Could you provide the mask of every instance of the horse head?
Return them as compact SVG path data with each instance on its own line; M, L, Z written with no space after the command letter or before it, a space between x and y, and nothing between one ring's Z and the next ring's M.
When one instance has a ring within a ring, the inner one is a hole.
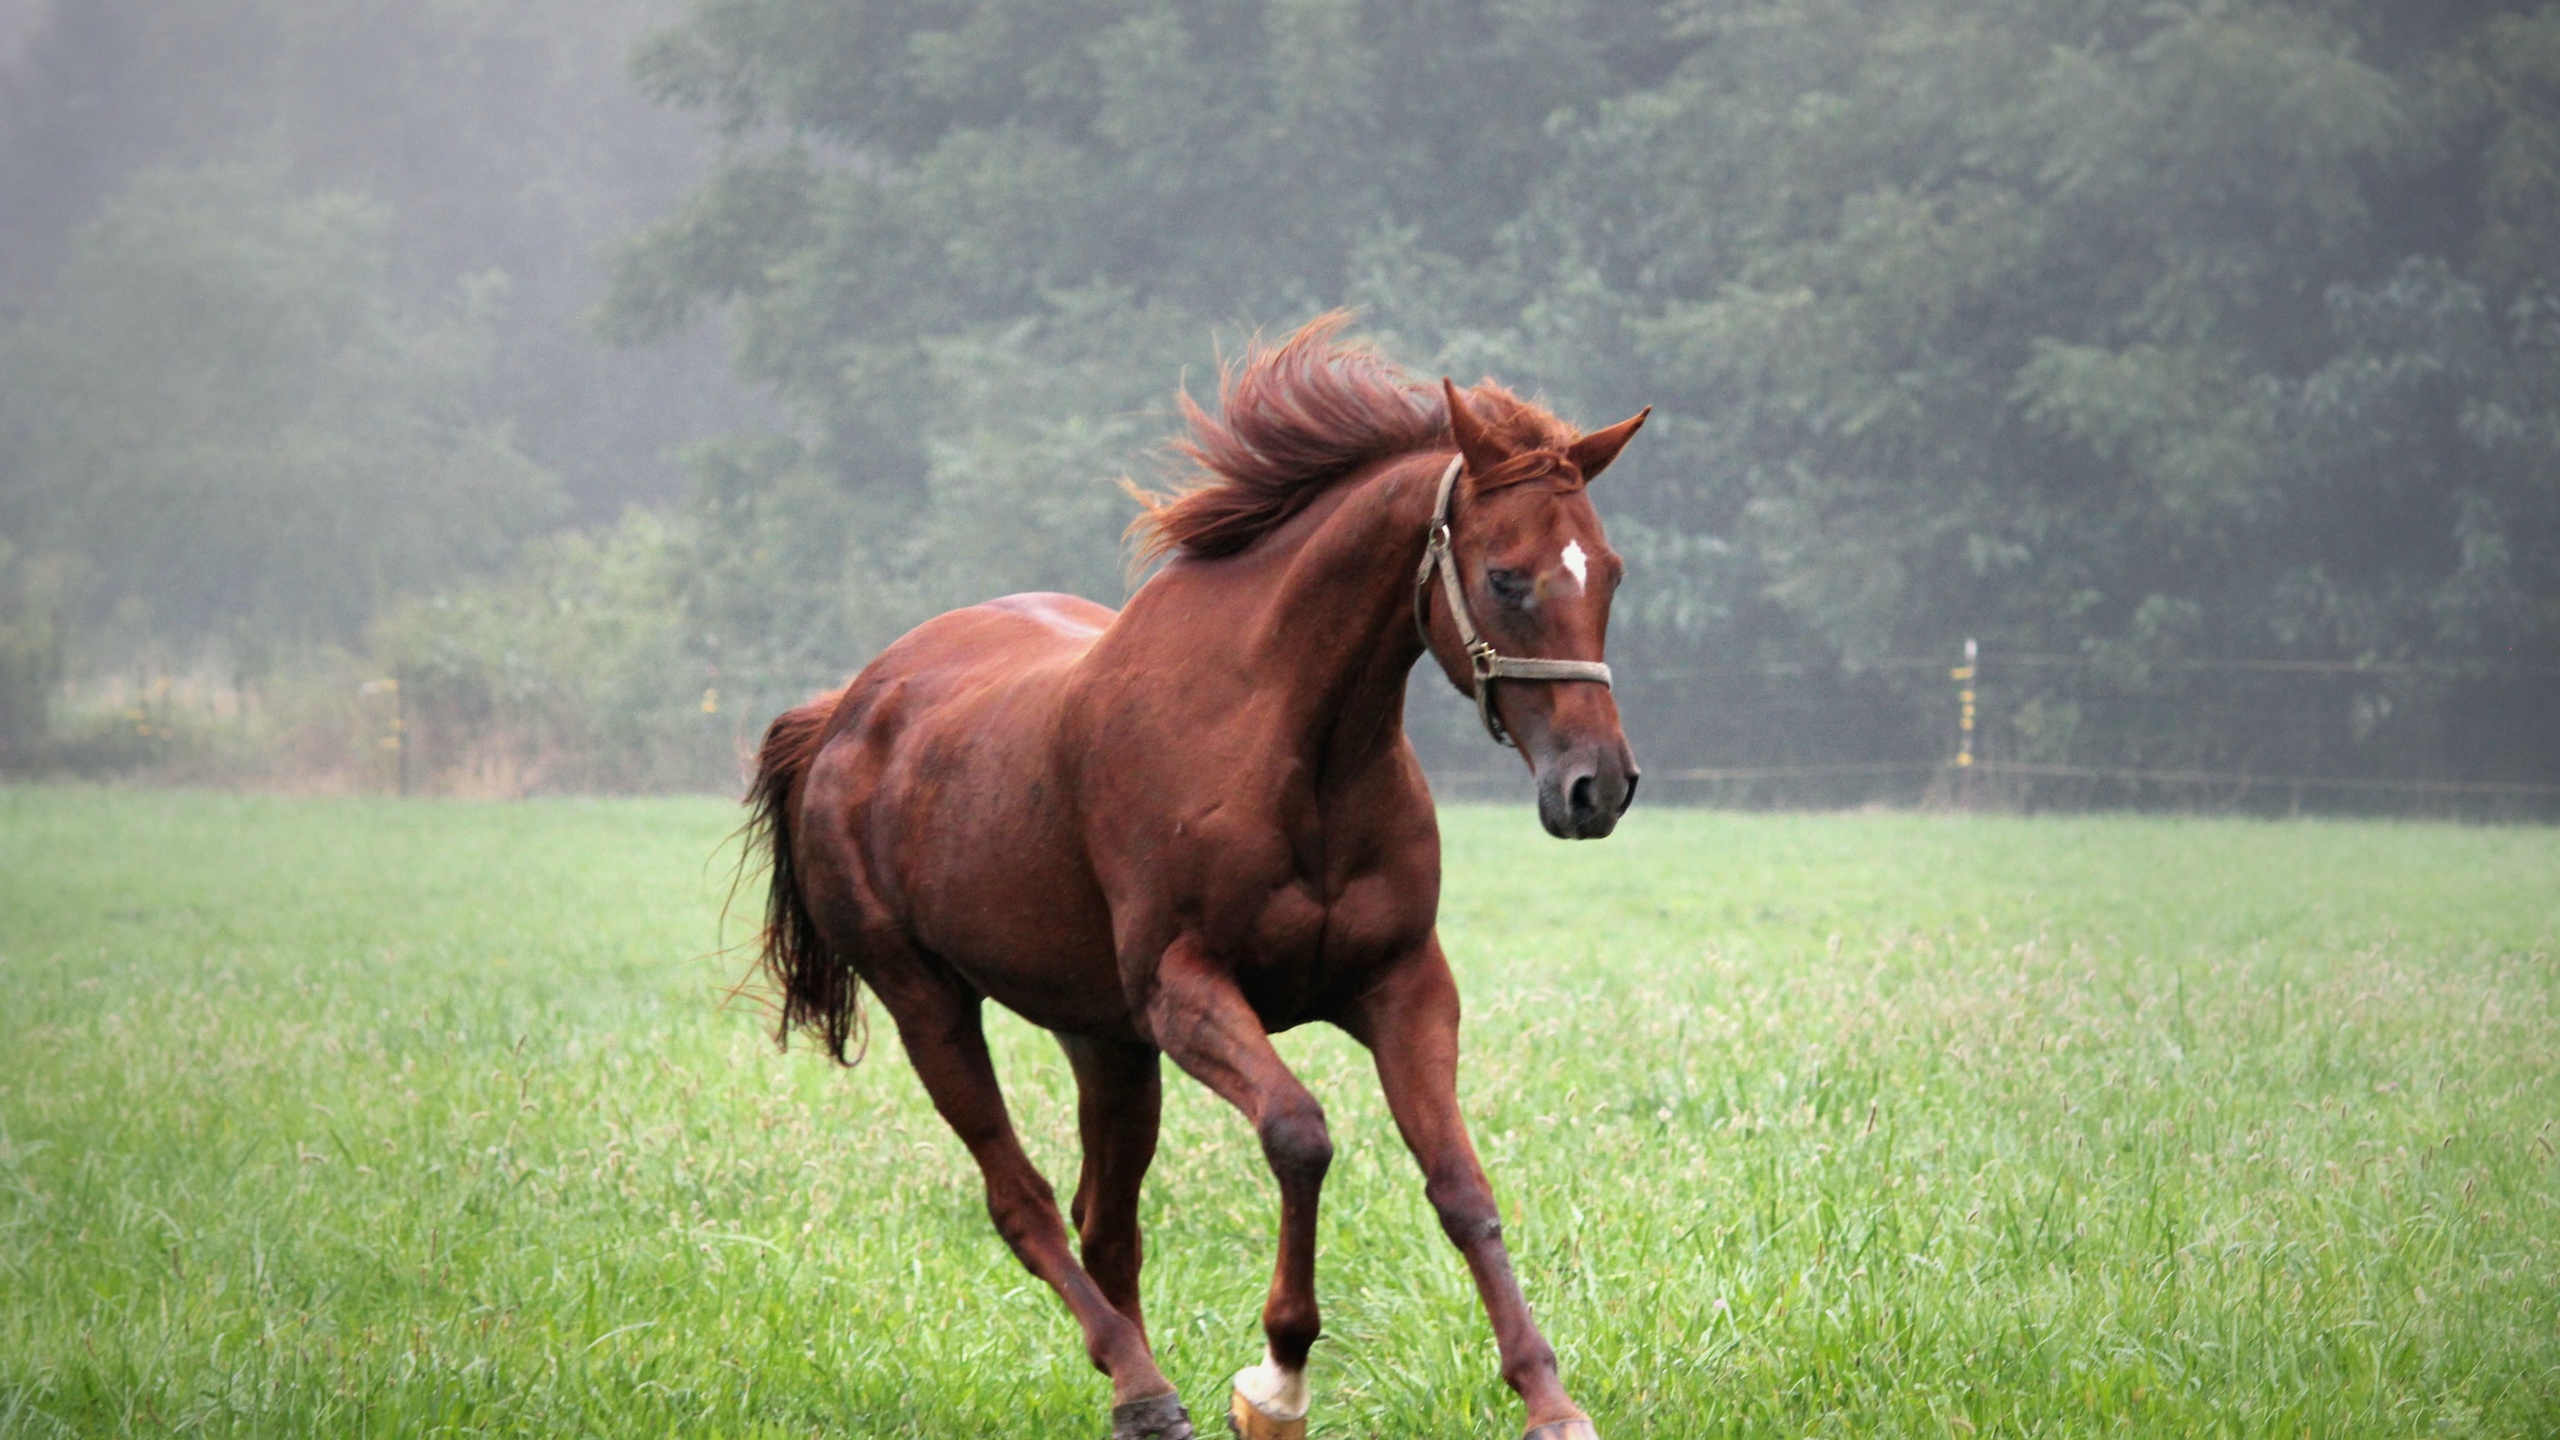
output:
M1443 380L1452 436L1462 461L1435 546L1446 545L1463 605L1422 603L1428 647L1454 685L1478 699L1489 730L1517 745L1537 782L1541 823L1558 839L1608 836L1635 796L1639 775L1602 661L1611 602L1624 570L1588 497L1587 486L1612 462L1650 413L1570 439L1530 420L1531 406L1483 416L1457 387Z

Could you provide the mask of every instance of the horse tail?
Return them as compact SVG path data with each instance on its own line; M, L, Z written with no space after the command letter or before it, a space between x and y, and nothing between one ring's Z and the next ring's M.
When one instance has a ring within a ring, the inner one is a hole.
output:
M802 894L794 850L793 801L822 744L843 692L838 689L782 714L771 723L761 744L746 802L752 812L744 829L747 860L762 852L770 877L759 953L762 970L782 997L775 1039L784 1045L795 1027L813 1033L840 1065L859 1061L865 1030L861 1012L859 979L852 966L832 951L820 933ZM857 1046L848 1059L848 1044Z

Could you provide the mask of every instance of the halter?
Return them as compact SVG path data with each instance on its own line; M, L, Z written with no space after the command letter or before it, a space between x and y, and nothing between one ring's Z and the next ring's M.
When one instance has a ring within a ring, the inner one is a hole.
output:
M1493 682L1499 679L1534 681L1590 681L1612 686L1611 668L1602 662L1502 656L1476 629L1466 604L1454 556L1449 514L1455 483L1464 466L1463 454L1451 461L1439 480L1427 545L1415 581L1415 621L1427 652L1430 643L1428 620L1431 581L1436 568L1458 636L1469 659L1473 680L1473 697L1486 730L1498 744L1518 748L1501 723L1493 703Z

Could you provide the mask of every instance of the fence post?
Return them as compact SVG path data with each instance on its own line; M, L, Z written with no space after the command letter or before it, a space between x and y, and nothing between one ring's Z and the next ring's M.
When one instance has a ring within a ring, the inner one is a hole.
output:
M1956 799L1959 808L1972 809L1973 796L1974 738L1977 696L1975 686L1978 655L1977 641L1969 636L1964 643L1964 664L1951 671L1951 677L1959 686L1959 729L1956 762Z
M397 794L405 799L410 793L410 753L406 707L407 685L403 683L405 676L405 667L395 667L391 683L394 706L391 739L395 755Z

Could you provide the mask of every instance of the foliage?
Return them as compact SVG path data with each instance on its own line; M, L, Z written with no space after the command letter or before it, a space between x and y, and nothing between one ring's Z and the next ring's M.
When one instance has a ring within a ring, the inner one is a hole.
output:
M0 536L0 773L25 768L41 756L50 720L50 706L64 666L63 593L72 566L62 557L22 555L4 536Z
M183 702L174 716L219 730L215 771L270 769L232 744L280 746L270 760L329 755L320 774L343 774L342 743L317 741L341 719L372 731L336 697L340 653L387 604L498 568L525 535L680 492L672 446L757 413L707 334L639 353L597 345L584 317L603 289L597 247L668 203L698 172L703 143L680 118L655 110L628 84L623 61L640 33L673 14L672 0L438 0L388 7L361 0L16 0L0 18L0 459L0 533L21 551L70 556L76 578L53 615L61 691L10 711L68 724L45 763L137 753L120 704L83 710L137 672L192 696L220 675L223 719ZM28 747L0 745L0 765L27 765Z
M1638 808L1605 846L1557 847L1520 807L1450 812L1443 930L1469 1001L1463 1089L1528 1293L1603 1436L2058 1434L2534 1435L2560 1426L2560 1165L2549 1148L2560 1052L2551 830L2364 824L1744 816ZM0 1417L21 1433L960 1434L1099 1434L1107 1396L1066 1316L988 1227L973 1166L887 1041L853 1072L772 1048L752 1007L721 1001L746 959L716 950L734 808L701 800L435 805L18 788L0 802ZM1364 1436L1517 1434L1481 1315L1355 1044L1315 1026L1277 1042L1327 1105L1338 1149L1325 1194L1315 1425ZM1259 1350L1274 1191L1249 1127L1190 1080L1168 1075L1166 1139L1146 1192L1148 1316L1168 1372L1200 1411ZM1056 1046L998 1011L990 1035L1025 1144L1061 1185L1075 1172L1073 1088Z
M843 679L852 665L933 614L1010 590L1056 590L1118 599L1124 586L1120 537L1130 510L1114 480L1164 432L1155 364L1181 341L1182 320L1160 308L1131 313L1120 295L1057 296L1059 315L924 342L919 359L928 383L909 418L920 434L922 472L898 486L860 484L824 462L822 446L767 437L706 446L695 452L688 610L716 662L778 708Z
M2532 711L2549 687L2463 688L2480 665L2560 661L2560 360L2549 320L2560 241L2560 6L2480 0L2416 8L2366 0L1698 0L1669 7L1098 0L1075 6L703 0L641 54L643 83L711 121L732 145L717 175L623 257L606 320L626 338L660 333L706 305L729 307L745 372L772 387L815 437L795 463L884 508L764 583L805 598L846 585L846 555L915 524L920 492L956 486L943 418L967 391L944 362L993 336L1036 334L1053 369L1118 377L1008 391L1017 429L1123 413L1134 379L1196 363L1211 333L1359 300L1418 365L1537 381L1589 420L1657 402L1658 424L1602 490L1640 568L1618 644L1642 728L1779 759L1935 753L1943 694L1877 662L1956 653L1959 639L2079 661L1997 695L2000 743L2043 758L2340 769L2548 771L2549 754L2446 740L2448 716ZM2278 738L2263 704L2215 710L2194 662L2219 656L2418 663L2423 680L2306 697L2316 713ZM1047 564L999 550L995 571L955 558L943 590L991 594ZM1711 718L1750 688L1772 703L1754 725Z
M350 637L388 596L455 569L489 568L551 512L554 486L475 405L500 281L471 281L439 314L403 314L386 292L380 211L354 196L329 193L287 201L244 170L207 170L145 174L81 234L49 307L14 334L0 364L23 443L6 527L85 557L96 577L93 613L138 600L162 637L195 642L245 619L266 633L295 638Z
M1170 412L1171 380L1214 364L1213 328L1303 315L1340 290L1345 265L1372 233L1403 221L1482 254L1487 237L1465 229L1487 194L1516 196L1563 143L1544 126L1550 111L1586 83L1611 82L1611 54L1641 69L1657 24L1614 7L1512 6L1489 31L1452 23L1455 7L1083 5L853 5L831 0L717 0L641 52L640 79L659 96L704 110L737 144L711 182L625 254L605 314L608 332L635 339L665 333L708 303L732 307L744 373L772 387L811 432L806 451L768 477L724 466L713 499L732 513L799 512L812 469L835 482L809 512L837 541L808 536L760 580L786 609L855 581L865 606L902 626L939 607L1013 588L1063 587L1116 602L1122 590L1113 538L1130 511L1099 483L1142 464ZM839 674L897 628L849 633L814 664Z
M375 624L370 647L398 688L411 780L418 787L521 793L534 790L727 789L735 783L745 712L688 644L676 593L683 553L660 518L636 509L614 530L537 541L503 577L402 602Z
M377 206L395 302L414 309L437 305L458 277L504 273L510 304L489 317L496 413L514 421L520 447L561 478L582 519L608 522L633 500L676 498L681 475L662 451L756 412L726 375L716 336L641 353L596 346L582 318L602 292L597 247L661 209L699 175L703 143L680 118L654 109L629 86L623 62L642 32L675 13L674 0L424 0L388 6L365 0L39 0L21 51L0 58L0 304L40 302L84 225L140 171L242 164L274 174L279 202L326 191L364 194Z
M634 498L668 505L661 587L605 591L672 611L626 618L743 707L767 710L837 678L924 614L1010 589L1123 595L1116 476L1147 467L1178 378L1197 385L1247 333L1350 302L1418 369L1519 380L1589 422L1657 404L1655 424L1599 494L1633 569L1611 655L1638 743L1658 761L1739 765L1944 759L1959 642L1983 641L1984 753L2011 761L2560 782L2545 719L2560 697L2560 7L2543 0L1687 0L1635 7L1588 0L425 0L58 0L0 74L0 526L17 550L85 561L61 638L74 676L140 635L213 657L350 637L401 600L440 593L482 620L559 582L563 551L480 588L521 539L568 519L605 533ZM737 378L717 381L697 320L729 318ZM673 774L639 753L550 773ZM551 694L619 693L605 676L561 674Z
M1914 3L1875 7L1805 3L1700 5L1689 20L1700 46L1660 90L1601 110L1567 186L1538 200L1513 236L1522 289L1577 296L1564 324L1513 323L1567 384L1642 389L1674 412L1645 474L1684 476L1626 499L1651 524L1730 539L1745 562L1728 581L1728 616L1760 599L1842 658L1951 653L1962 634L2004 651L2080 653L2095 662L2075 699L2190 693L2169 672L2187 656L2551 657L2560 620L2559 355L2544 319L2557 231L2524 266L2512 235L2531 224L2474 167L2547 129L2555 96L2531 70L2523 35L2560 32L2560 9L2456 6L2422 22L2383 6ZM2155 735L2121 706L2093 749L2129 758L2266 762L2248 730ZM1709 644L1755 639L1748 621Z

